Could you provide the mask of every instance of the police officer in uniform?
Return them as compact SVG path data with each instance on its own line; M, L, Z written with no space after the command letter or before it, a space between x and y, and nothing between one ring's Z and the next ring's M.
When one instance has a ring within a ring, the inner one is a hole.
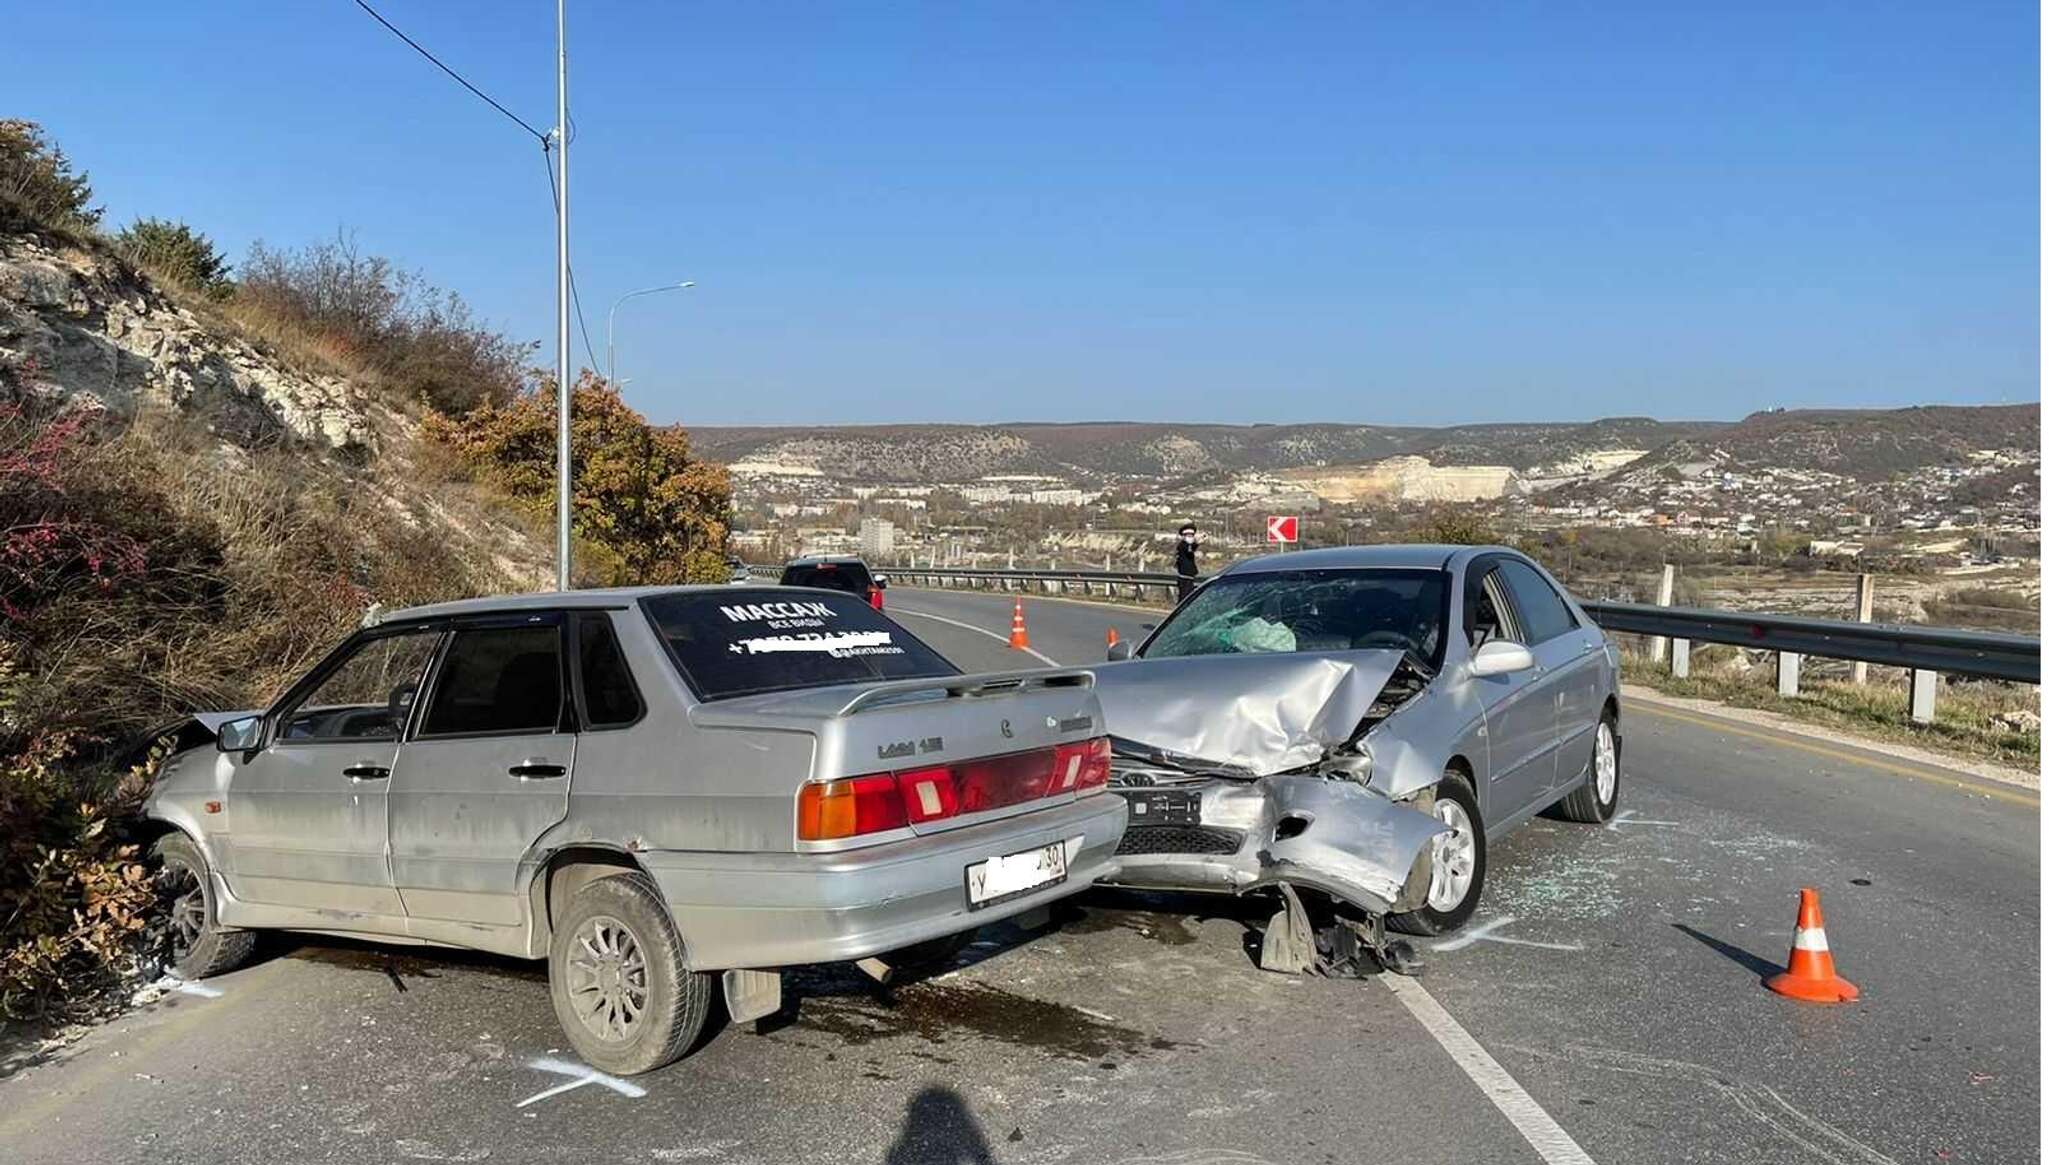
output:
M1180 527L1176 544L1174 560L1175 571L1180 577L1177 589L1177 600L1183 603L1196 587L1199 570L1196 560L1196 549L1197 535L1196 526L1190 522Z

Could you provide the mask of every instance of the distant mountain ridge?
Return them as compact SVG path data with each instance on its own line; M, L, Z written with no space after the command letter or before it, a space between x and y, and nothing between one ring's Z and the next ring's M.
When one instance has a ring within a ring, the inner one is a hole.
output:
M1821 467L1867 479L1959 459L1978 449L2037 449L2040 443L2040 405L1932 406L1887 410L1799 410L1758 413L1738 421L1662 421L1644 417L1611 417L1587 422L1490 424L1431 427L1349 424L1237 425L1146 422L1013 422L989 425L727 426L684 427L695 449L726 462L752 461L812 467L834 476L877 480L961 482L998 474L1045 474L1071 478L1185 477L1203 474L1356 464L1415 454L1441 466L1489 465L1549 473L1585 454L1614 450L1647 451L1620 473L1659 472L1659 467L1713 460L1723 465Z

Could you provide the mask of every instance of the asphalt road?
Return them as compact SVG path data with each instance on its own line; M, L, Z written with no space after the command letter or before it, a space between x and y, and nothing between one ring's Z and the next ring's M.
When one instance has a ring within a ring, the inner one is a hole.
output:
M797 1014L764 1030L720 1029L687 1061L615 1088L541 1066L566 1060L536 964L281 937L254 966L149 1005L0 1084L0 1161L235 1161L1158 1162L1167 1165L1274 1162L2019 1162L2038 1158L2038 829L2033 797L1953 788L1957 776L1831 744L1633 703L1627 721L1625 814L1615 829L1539 820L1497 846L1477 932L1420 944L1429 969L1418 983L1293 979L1256 971L1244 949L1258 912L1234 901L1103 894L1058 911L1046 927L992 927L951 972L884 991L847 967L790 974ZM971 671L1041 663L1007 647L1004 599L900 589L892 613ZM1837 963L1865 992L1858 1005L1819 1009L1771 996L1758 979L1787 953L1798 886L1821 887ZM1097 661L1108 625L1133 638L1146 616L1078 603L1030 601L1032 647L1062 664Z

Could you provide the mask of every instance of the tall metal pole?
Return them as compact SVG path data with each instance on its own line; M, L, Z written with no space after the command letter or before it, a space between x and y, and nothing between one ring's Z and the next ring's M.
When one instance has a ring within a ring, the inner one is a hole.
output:
M568 238L569 206L565 0L557 0L557 126L559 203L557 228L558 244L557 355L558 398L557 469L557 589L567 591L571 585L571 397L569 312L570 282Z

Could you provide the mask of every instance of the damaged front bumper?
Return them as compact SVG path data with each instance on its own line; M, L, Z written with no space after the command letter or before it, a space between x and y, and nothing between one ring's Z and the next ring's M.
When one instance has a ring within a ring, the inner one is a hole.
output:
M1437 819L1355 782L1296 773L1257 778L1202 777L1130 767L1119 762L1118 789L1130 802L1131 815L1117 854L1118 869L1104 881L1139 888L1246 893L1286 885L1322 892L1377 916L1416 907L1405 899L1428 843L1447 830Z

